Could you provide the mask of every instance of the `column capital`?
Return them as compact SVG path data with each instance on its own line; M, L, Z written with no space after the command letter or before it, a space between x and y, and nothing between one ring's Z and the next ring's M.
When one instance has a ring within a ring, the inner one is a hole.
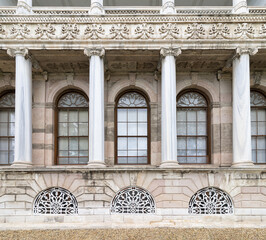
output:
M17 55L21 55L26 58L29 58L29 52L27 48L18 48L12 49L14 48L11 48L7 49L7 54L12 57L15 57Z
M88 49L90 48L85 48L84 50L84 54L89 57L93 56L97 56L102 57L105 55L105 49L103 48L96 48Z
M168 56L172 56L176 57L180 55L182 52L181 48L161 48L160 53L161 56L164 57Z
M244 54L248 54L252 56L253 55L254 55L258 52L258 48L237 48L236 51L236 57L239 57Z
M162 3L161 15L162 14L174 14L175 12L175 5L174 0L163 0Z

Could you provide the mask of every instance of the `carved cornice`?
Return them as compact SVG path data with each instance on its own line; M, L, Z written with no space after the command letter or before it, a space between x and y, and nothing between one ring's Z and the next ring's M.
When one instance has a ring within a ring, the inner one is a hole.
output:
M160 55L163 57L169 56L173 56L175 57L179 56L182 52L181 48L162 48L160 51Z
M12 57L16 57L17 55L21 55L26 58L30 57L29 56L29 52L27 48L19 48L13 49L9 48L8 50L7 48L7 54Z
M93 56L97 56L102 57L105 55L105 49L103 48L96 48L90 49L86 48L85 50L84 48L84 54L89 57Z

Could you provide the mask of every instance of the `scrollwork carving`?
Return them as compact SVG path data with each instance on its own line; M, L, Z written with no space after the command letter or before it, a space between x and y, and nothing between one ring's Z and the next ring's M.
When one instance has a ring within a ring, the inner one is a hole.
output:
M17 55L22 55L22 56L27 58L28 56L29 58L29 52L27 48L19 48L13 49L9 48L8 50L7 48L7 54L12 57L15 57Z
M187 38L189 39L193 39L204 38L206 34L206 32L202 24L194 23L193 24L189 24L185 31L186 35L187 33Z
M28 37L28 38L30 37L29 32L30 34L30 30L26 24L19 24L15 25L14 23L13 27L12 27L10 32L11 38L23 39Z
M41 24L43 25L38 24L38 26L36 30L35 29L35 34L38 39L51 39L55 37L55 33L56 29L50 24Z
M180 55L182 52L181 48L162 48L160 51L161 56L164 57L168 56L172 56L176 57Z
M116 25L112 26L110 30L111 38L114 39L125 39L129 38L129 29L127 25L117 24L119 25Z
M258 51L258 48L237 48L236 51L236 56L238 57L242 55L243 54L255 55Z
M93 24L88 26L87 27L85 30L84 34L86 39L90 39L95 40L100 39L104 37L105 31L102 26L102 25Z
M167 23L165 24L163 24L159 29L160 35L161 35L163 39L168 38L177 39L179 36L179 30L177 26L177 24Z
M234 35L235 33L236 38L254 38L255 30L253 26L246 23L242 23L244 24L238 24L237 28L234 31Z
M218 23L219 24L214 24L209 31L209 34L211 38L215 38L220 39L224 38L226 39L230 38L230 30L228 26L226 24Z
M90 49L86 48L85 50L84 48L84 54L89 57L93 56L97 56L102 57L105 55L105 49L103 48L96 48Z
M77 39L78 36L80 32L79 28L78 28L77 24L64 24L62 27L61 31L62 35L61 34L60 39L64 39L68 40Z
M139 39L149 39L153 36L155 31L154 32L154 28L151 25L144 23L141 25L137 26L137 28L135 30L136 38Z

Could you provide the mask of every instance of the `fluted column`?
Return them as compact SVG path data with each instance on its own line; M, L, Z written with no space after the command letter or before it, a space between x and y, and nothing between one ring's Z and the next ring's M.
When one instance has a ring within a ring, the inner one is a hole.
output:
M175 4L174 0L162 0L162 5L161 14L174 14L175 12Z
M16 74L15 97L15 156L13 166L32 165L32 64L28 54L28 50L24 48L19 49L8 49L8 54L13 57L15 57L16 65Z
M91 0L91 3L90 14L95 15L101 15L105 13L103 6L103 0Z
M247 5L247 0L233 0L233 9L232 13L237 14L244 14L249 12Z
M105 50L102 48L98 49L85 49L84 52L90 59L89 90L89 162L89 166L94 167L105 167L104 152L104 62L103 58L105 54Z
M236 56L233 61L233 166L239 167L252 166L253 164L252 159L251 136L251 127L250 104L250 55L254 55L257 51L257 49L242 49L238 48L236 52Z
M17 14L28 14L32 13L32 0L18 0L17 7Z
M176 66L175 57L181 54L181 49L167 49L163 48L160 53L162 58L162 68L161 91L161 96L162 100L161 111L161 156L162 158L161 167L172 167L178 165L177 158L177 147L176 124Z

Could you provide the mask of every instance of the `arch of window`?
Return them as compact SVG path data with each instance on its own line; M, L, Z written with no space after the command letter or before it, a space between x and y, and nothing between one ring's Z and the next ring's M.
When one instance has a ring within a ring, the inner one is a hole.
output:
M137 187L128 187L118 192L111 202L111 213L115 213L134 214L154 214L155 212L155 202L152 196L149 192L144 189Z
M265 164L266 162L266 99L265 95L260 92L256 91L251 91L250 100L252 101L250 102L251 108L251 121L252 143L252 159L254 163L261 164Z
M39 193L35 199L34 202L33 206L33 210L34 214L41 214L39 215L46 214L78 214L78 204L76 199L74 195L66 189L58 187L53 187Z
M89 114L88 109L89 105L88 100L83 93L75 91L70 91L65 93L58 99L57 104L57 112L56 119L57 133L56 148L55 155L56 163L60 165L75 164L87 164L88 162L88 117Z
M149 153L150 152L149 141L150 130L149 127L150 118L149 114L149 107L147 99L143 94L137 91L131 91L123 94L118 98L116 105L116 140L115 142L116 164L148 164L150 160Z
M189 164L194 163L202 164L205 163L209 163L209 158L210 154L209 151L210 147L209 140L210 142L209 135L209 107L207 99L198 91L193 90L181 93L177 98L177 158L179 163Z
M208 187L200 190L191 197L189 204L189 208L188 210L189 214L232 214L233 212L233 204L230 196L225 192L217 188L212 187Z
M14 153L15 137L14 139L15 133L15 93L13 92L7 92L0 97L0 164L3 165L8 165L13 163L14 159Z

